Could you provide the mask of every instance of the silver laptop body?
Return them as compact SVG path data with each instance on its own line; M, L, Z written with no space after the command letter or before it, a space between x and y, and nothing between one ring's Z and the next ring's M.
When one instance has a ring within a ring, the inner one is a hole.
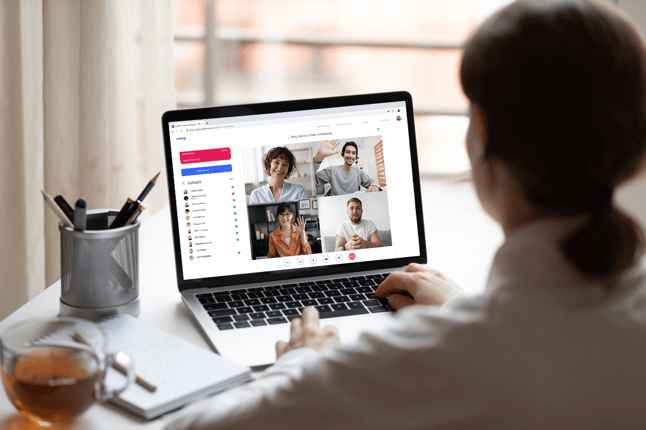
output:
M410 262L427 263L411 95L401 92L169 111L162 118L178 287L183 300L215 350L229 360L253 367L275 362L275 342L289 339L289 320L299 317L305 305L318 307L322 325L332 324L338 327L342 342L351 342L363 332L382 328L392 315L384 300L375 299L374 290L389 273L404 269ZM285 171L273 170L266 154L277 148L294 156L278 202L270 192L270 175L284 175ZM308 243L286 241L280 234L281 221L290 215L300 239L299 221L303 222ZM338 249L339 241L354 244L352 233L379 246L345 250ZM322 145L334 151L319 163L313 161Z

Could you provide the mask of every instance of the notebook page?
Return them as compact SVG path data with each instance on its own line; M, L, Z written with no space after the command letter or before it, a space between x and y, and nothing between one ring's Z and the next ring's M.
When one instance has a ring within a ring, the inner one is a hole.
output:
M157 386L157 390L153 394L135 383L112 401L149 418L173 409L189 402L246 380L250 378L250 369L231 362L210 351L204 349L164 332L129 315L125 314L107 319L98 324L107 332L109 341L107 351L112 352L121 351L129 355L134 362L135 370L138 374ZM123 383L123 376L113 370L108 373L107 382L110 386L117 386Z

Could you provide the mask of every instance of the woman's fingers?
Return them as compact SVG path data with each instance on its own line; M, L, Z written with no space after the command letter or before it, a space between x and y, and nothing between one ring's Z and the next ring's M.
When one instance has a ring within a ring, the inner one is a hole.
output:
M439 272L426 266L422 265L418 263L410 263L405 270L405 272L410 272L408 273L415 272L421 272L419 271L428 272L435 272L439 273Z
M318 311L313 307L307 307L303 309L302 320L302 336L305 341L313 337L318 333L319 329L319 324Z
M407 294L402 295L402 293L408 293L412 298L412 303L440 306L446 302L449 298L462 290L455 283L438 271L418 264L413 263L407 267L404 272L395 272L389 275L375 291L376 297L387 297L393 295L398 295L402 296L393 298L392 306L406 306L412 304L410 300L405 300Z
M283 341L278 341L275 346L277 358L281 356L286 352L287 352L287 343Z
M290 328L290 342L293 342L300 339L301 335L302 328L301 327L301 323L302 323L300 318L295 318L297 319L292 320Z
M406 272L394 272L389 275L380 285L375 292L376 297L386 297L391 294L400 292L405 291L412 295L412 291L409 289L414 287L410 279L410 274Z
M393 293L388 297L388 301L389 305L393 307L394 309L398 310L407 306L416 304L416 302L410 297L395 293Z
M336 327L329 325L321 329L319 323L319 315L317 310L312 307L306 307L303 311L302 319L293 319L290 328L290 338L289 342L279 341L275 345L277 358L289 351L298 348L307 347L318 350L330 345L335 345L340 343L338 331Z
M328 325L323 328L323 332L324 336L329 338L332 337L339 337L339 335L337 327L332 325Z

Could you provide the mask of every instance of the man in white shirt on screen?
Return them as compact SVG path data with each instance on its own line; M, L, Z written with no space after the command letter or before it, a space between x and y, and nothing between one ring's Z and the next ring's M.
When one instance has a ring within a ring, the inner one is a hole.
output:
M347 204L347 211L349 220L339 224L336 233L337 238L335 250L337 251L381 247L383 246L375 225L371 220L362 219L363 210L362 203L358 198L350 198Z

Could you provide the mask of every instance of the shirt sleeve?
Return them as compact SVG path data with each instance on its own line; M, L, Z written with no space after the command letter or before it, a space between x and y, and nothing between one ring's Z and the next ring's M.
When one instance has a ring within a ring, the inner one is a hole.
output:
M307 242L304 244L302 243L303 239L299 231L298 236L298 240L301 247L301 255L310 254L312 254L311 246L310 246L309 242Z
M452 395L455 390L452 385L450 357L446 351L424 352L441 338L430 334L424 321L417 321L417 330L413 324L406 324L381 331L364 334L357 343L316 351L306 348L290 351L260 375L256 381L213 398L196 410L187 410L183 416L171 423L165 430L249 429L260 428L264 430L315 429L355 430L359 429L386 430L398 429L441 428L448 414L469 413L462 408L453 404L457 399Z
M273 258L277 257L277 253L276 248L274 241L274 235L270 233L269 238L269 251L267 255L267 258Z
M331 174L329 167L321 170L318 170L319 166L320 168L320 163L314 163L314 164L316 183L317 188L321 187L325 184L330 182Z
M304 187L300 185L295 185L298 186L298 192L297 199L300 200L309 199L310 197L310 195L309 195Z
M345 232L345 231L343 223L340 223L337 228L336 233L337 236L346 237Z
M360 182L362 186L366 189L372 185L373 185L381 189L377 181L371 179L363 170L359 169L357 169L359 173Z
M262 188L256 188L251 192L249 200L249 204L255 204L262 203L262 202L260 198L260 189Z

